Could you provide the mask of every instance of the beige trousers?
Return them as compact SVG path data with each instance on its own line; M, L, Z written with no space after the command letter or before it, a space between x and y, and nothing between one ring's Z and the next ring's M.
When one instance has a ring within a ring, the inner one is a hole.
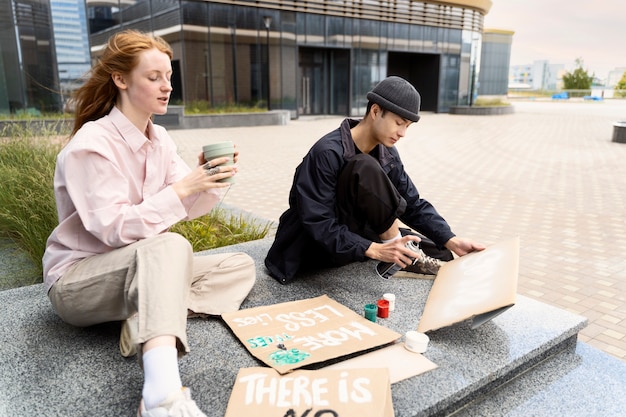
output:
M49 292L49 297L56 312L67 323L78 326L87 326L105 322L124 320L138 312L139 333L137 343L142 344L156 336L171 335L177 336L180 354L189 351L186 333L186 323L189 309L194 313L216 315L237 310L253 286L256 276L254 261L249 255L242 253L230 253L201 256L194 256L190 243L183 237L174 233L164 233L103 254L91 256L76 263L53 286Z

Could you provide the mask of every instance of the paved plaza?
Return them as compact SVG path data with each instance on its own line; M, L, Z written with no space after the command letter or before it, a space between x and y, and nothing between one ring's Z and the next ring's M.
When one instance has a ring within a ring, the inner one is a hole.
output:
M626 120L626 101L608 100L603 102L563 101L514 101L515 114L499 116L469 116L423 113L420 121L409 128L407 135L397 146L407 170L423 197L431 201L459 236L470 237L488 245L516 236L521 237L519 293L587 317L590 324L580 332L579 339L626 362L626 144L611 142L614 122ZM322 135L338 127L342 117L304 117L282 126L183 130L170 130L185 161L194 165L202 145L225 140L233 140L240 150L239 171L223 202L275 223L286 206L294 170L310 147Z

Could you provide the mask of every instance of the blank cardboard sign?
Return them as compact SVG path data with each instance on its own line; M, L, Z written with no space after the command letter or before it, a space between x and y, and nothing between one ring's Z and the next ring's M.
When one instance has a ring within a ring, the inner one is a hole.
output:
M401 338L400 334L370 321L325 295L319 297L241 310L222 315L223 319L252 355L283 374L306 365L314 364L388 344Z
M256 367L240 369L232 390L225 417L299 417L330 416L390 417L394 415L388 371L382 368L376 369L318 370L297 370L285 375L280 375L275 369Z
M332 364L321 369L330 370L355 369L364 368L386 368L389 372L390 383L392 384L437 368L438 366L421 354L409 351L404 347L404 343L397 343L355 357Z
M423 313L418 325L418 332L425 332L445 327L472 318L472 328L477 327L514 305L516 296L519 267L519 237L490 246L481 252L474 252L445 263L440 269L428 296Z

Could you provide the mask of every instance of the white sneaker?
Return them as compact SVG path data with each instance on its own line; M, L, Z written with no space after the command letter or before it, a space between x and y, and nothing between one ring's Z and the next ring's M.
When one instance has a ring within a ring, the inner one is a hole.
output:
M197 406L195 402L191 398L190 388L184 387L169 394L167 398L157 407L146 411L142 400L138 413L138 417L207 417Z

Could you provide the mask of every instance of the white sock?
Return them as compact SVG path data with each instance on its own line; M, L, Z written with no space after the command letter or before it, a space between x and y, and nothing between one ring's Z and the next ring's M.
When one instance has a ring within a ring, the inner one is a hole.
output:
M144 405L147 410L157 407L172 392L182 387L178 364L178 352L176 348L171 346L160 346L149 350L143 354L144 384L142 393Z
M397 236L396 236L393 238L385 240L382 240L382 243L386 243L402 238L401 232L398 232Z

